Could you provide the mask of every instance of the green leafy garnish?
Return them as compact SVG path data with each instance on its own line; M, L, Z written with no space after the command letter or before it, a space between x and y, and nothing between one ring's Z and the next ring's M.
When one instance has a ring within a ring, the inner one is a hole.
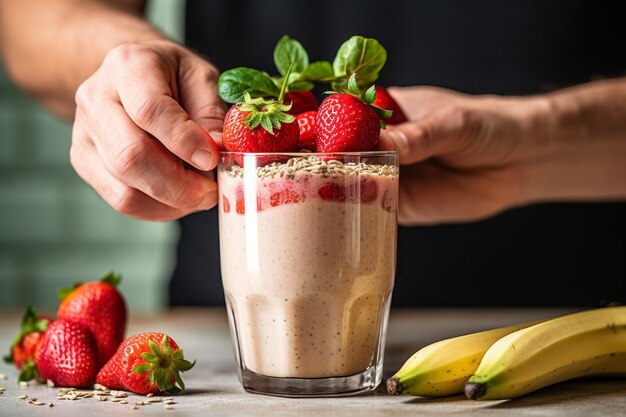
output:
M380 71L386 63L387 55L386 51L378 41L372 38L366 38L362 36L353 36L342 44L338 50L332 65L334 74L337 79L332 85L335 90L340 89L345 85L352 74L356 74L358 78L358 84L361 87L373 84L378 78Z
M278 97L280 91L271 78L267 73L255 69L244 67L233 68L222 73L218 81L218 95L226 102L232 104L242 102L244 97L244 93L248 93L252 97Z

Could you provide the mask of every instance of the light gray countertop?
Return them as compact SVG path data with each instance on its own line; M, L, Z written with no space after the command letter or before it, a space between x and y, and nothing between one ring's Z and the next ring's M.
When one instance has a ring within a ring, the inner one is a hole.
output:
M351 397L324 399L290 399L250 394L243 391L236 377L235 365L224 309L179 309L173 311L149 315L131 314L128 334L152 330L162 331L170 335L185 351L185 356L198 361L196 367L184 375L188 390L182 395L174 397L176 403L171 410L165 410L162 403L147 405L131 411L130 406L136 402L146 400L144 396L129 395L127 404L97 401L93 398L76 401L60 401L56 399L58 389L36 384L21 388L16 382L17 372L8 365L0 364L0 372L8 376L0 384L6 391L0 395L0 416L58 416L69 417L80 416L162 414L176 416L373 416L558 416L626 416L626 379L600 379L572 381L552 386L521 398L507 401L475 402L460 396L436 399L390 396L381 387L377 392ZM391 311L385 368L388 377L415 351L427 344L444 338L523 321L563 314L566 310L544 309L414 309ZM19 326L20 314L13 312L0 312L0 346L4 355ZM47 404L41 406L31 405L17 398L23 394L36 398Z

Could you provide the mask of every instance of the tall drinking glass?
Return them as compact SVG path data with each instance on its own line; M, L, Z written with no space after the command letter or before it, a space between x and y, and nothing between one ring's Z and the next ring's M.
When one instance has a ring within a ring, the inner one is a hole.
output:
M221 268L231 332L243 387L250 392L296 397L346 395L375 389L382 379L383 352L388 314L395 273L396 250L398 178L398 158L396 152L360 152L332 154L257 154L223 153L218 167Z

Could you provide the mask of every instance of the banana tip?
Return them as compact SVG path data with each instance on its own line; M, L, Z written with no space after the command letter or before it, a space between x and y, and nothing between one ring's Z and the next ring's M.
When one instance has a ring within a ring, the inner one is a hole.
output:
M388 379L387 378L386 384L388 393L392 395L399 395L402 391L402 386L400 382L397 378L393 377Z
M465 396L469 399L474 400L478 399L486 394L486 389L485 384L481 383L471 382L466 382L464 389Z

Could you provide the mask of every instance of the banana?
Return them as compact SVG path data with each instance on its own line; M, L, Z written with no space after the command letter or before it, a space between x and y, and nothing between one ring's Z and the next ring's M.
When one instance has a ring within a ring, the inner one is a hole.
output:
M463 393L465 383L476 370L483 356L490 346L499 339L513 332L541 322L542 321L534 321L443 340L424 347L411 356L395 375L387 380L387 389L390 394L416 395L434 397Z
M499 340L487 351L474 375L469 380L465 386L465 393L468 398L481 400L514 398L555 383L582 376L609 375L626 375L626 306L604 308L576 313L550 320L512 333Z

